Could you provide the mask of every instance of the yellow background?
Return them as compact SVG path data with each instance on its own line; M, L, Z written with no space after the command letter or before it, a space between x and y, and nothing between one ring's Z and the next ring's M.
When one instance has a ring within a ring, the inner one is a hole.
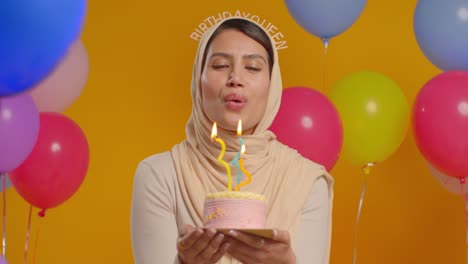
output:
M84 183L76 194L64 204L48 211L45 219L38 218L34 209L29 257L35 256L37 264L64 263L132 263L130 240L129 218L133 175L138 162L149 155L167 150L184 138L184 128L191 110L189 87L193 60L197 45L189 36L204 19L219 12L240 10L255 14L274 24L285 37L289 48L279 51L285 87L299 85L315 88L325 93L331 85L348 74L360 70L374 70L384 74L399 84L411 106L418 91L425 82L440 72L423 55L417 45L411 26L416 0L401 0L389 1L369 0L361 16L351 28L331 41L327 61L326 85L323 84L323 49L320 41L300 28L288 13L284 1L238 0L161 1L148 0L130 1L90 1L83 39L87 47L91 63L89 80L81 96L66 112L86 133L91 149L90 169ZM432 178L424 161L417 149L410 130L400 149L387 160L372 169L359 228L358 263L466 263L464 211L461 198L446 191ZM331 263L352 263L355 220L363 176L360 169L340 159L332 172L336 180L335 191L333 235ZM11 188L7 193L8 205L7 256L11 264L23 263L24 245L29 207ZM34 250L38 229L40 232L36 254Z

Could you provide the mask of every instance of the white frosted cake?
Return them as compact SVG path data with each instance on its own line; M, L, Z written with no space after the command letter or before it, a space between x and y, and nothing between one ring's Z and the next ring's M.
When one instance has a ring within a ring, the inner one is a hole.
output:
M266 208L265 197L261 195L249 192L230 191L207 194L204 205L204 214L203 219L204 223L204 227L208 228L231 229L261 229L265 227L266 219Z

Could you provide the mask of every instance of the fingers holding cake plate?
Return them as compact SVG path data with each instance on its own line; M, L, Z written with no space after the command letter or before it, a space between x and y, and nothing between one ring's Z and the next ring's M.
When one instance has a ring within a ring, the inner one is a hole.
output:
M228 237L227 241L230 245L228 252L230 254L235 258L245 264L256 263L295 263L296 259L291 247L289 237L289 232L279 230L275 230L272 238L270 239L242 232L232 230L228 232L229 237Z
M203 231L194 227L190 225L185 225L181 227L180 232L180 233L177 244L177 248L179 252L184 251L186 251L192 247L195 243L201 236L203 233Z
M265 243L265 238L259 236L248 234L246 233L233 230L230 230L228 233L229 236L234 238L254 248L260 249L264 248L266 241Z
M217 233L209 242L206 247L202 250L198 256L203 262L204 263L217 263L220 258L226 253L229 245L225 243L223 245L224 239L225 241L224 236L222 233Z
M224 239L224 235L215 231L217 230L209 229L203 229L197 228L188 225L181 227L180 235L177 244L178 255L183 264L200 263L209 264L217 262L227 251L227 245L223 243Z

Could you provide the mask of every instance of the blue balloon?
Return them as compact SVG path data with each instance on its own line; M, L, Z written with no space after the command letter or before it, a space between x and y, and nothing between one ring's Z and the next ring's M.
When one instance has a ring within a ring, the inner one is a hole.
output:
M0 192L4 191L3 190L3 177L6 177L6 181L5 190L6 190L12 186L10 185L12 185L8 175L6 174L1 174L0 177Z
M285 0L286 5L290 14L300 26L310 33L322 39L327 40L335 36L340 34L349 28L361 14L366 4L367 0Z
M444 71L453 70L468 70L468 0L424 0L418 2L414 15L414 32L419 46L425 55L435 66Z
M0 96L6 96L18 93L32 87L48 75L66 53L68 48L80 35L84 21L86 9L86 0L0 0Z

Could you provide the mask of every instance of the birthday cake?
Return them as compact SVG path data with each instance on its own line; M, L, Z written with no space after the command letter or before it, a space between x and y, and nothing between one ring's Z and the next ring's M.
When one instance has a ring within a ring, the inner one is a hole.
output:
M249 192L232 191L211 193L206 196L204 207L204 214L203 219L205 228L226 229L261 229L265 227L266 219L266 206L265 197L261 195Z

